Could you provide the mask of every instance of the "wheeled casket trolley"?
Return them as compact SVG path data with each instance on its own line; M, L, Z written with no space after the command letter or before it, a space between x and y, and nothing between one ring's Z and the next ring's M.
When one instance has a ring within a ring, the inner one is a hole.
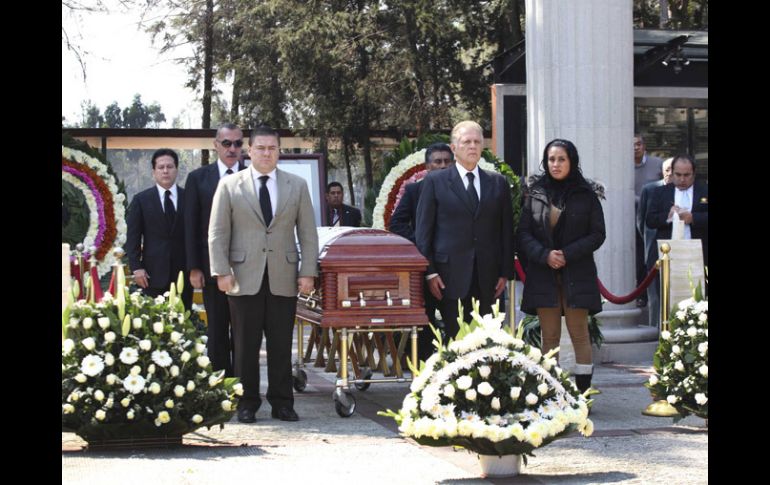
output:
M316 282L317 291L309 295L299 295L296 315L298 331L298 359L294 371L294 388L300 392L306 386L306 375L302 368L309 355L303 356L303 326L308 323L314 327L307 354L318 341L316 365L323 357L324 343L321 335L333 334L334 343L330 345L328 370L336 371L334 364L334 352L339 341L340 369L333 397L336 412L343 417L350 417L355 410L355 399L350 389L351 384L363 391L375 382L410 382L413 378L404 378L401 369L400 356L407 340L402 338L397 349L393 336L395 331L405 336L410 329L411 363L417 369L417 327L427 326L428 322L424 307L423 281L428 262L408 239L382 230L372 229L321 227L319 231L319 276ZM376 367L372 355L373 343L380 352L380 369L388 369L383 352L387 345L396 378L372 379L372 368ZM348 357L353 365L354 379L348 379ZM375 335L384 332L385 343ZM360 367L368 362L368 368L364 374ZM360 338L352 345L356 333ZM362 354L368 350L366 358Z

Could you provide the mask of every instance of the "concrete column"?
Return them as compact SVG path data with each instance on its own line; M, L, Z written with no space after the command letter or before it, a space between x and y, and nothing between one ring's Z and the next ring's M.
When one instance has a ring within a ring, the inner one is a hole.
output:
M633 109L633 40L631 0L582 0L574 2L555 0L526 0L526 53L529 174L538 173L543 150L547 142L555 138L569 138L577 147L584 176L602 182L606 189L603 204L607 237L605 243L595 254L600 279L608 290L617 295L627 294L635 288L634 251L635 239L633 149L634 114ZM600 315L606 340L601 356L595 356L595 361L634 361L651 359L654 346L645 345L643 349L613 350L612 343L652 342L658 329L638 327L637 322L641 313L634 303L615 305L608 302Z

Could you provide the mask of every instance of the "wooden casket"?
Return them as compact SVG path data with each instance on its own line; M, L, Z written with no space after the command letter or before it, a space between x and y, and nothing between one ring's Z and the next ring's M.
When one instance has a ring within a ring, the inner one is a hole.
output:
M419 252L413 243L402 237L379 229L339 227L319 227L319 276L316 282L317 293L310 298L300 296L297 305L297 317L325 327L339 328L366 327L406 327L427 325L428 321L424 308L423 281L428 262Z

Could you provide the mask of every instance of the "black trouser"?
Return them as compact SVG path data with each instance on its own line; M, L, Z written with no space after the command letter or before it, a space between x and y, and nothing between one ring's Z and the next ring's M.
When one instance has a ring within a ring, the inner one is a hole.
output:
M467 295L460 299L463 307L463 316L464 322L468 323L471 321L472 301L472 297L480 301L480 305L479 312L482 316L492 311L491 306L494 301L494 287L484 292L481 291L478 280L477 264L474 259L471 285ZM458 315L458 299L450 299L445 296L439 303L439 306L444 324L447 341L443 342L446 346L449 338L454 338L457 334L459 330L459 325L457 321Z
M207 279L202 291L207 320L207 354L214 370L225 370L226 377L233 377L233 346L230 329L230 310L227 295L218 289L216 279Z
M418 333L418 356L419 360L427 360L435 351L432 342L435 337L429 326L424 326ZM425 304L425 311L430 323L434 328L438 328L435 316L435 311L438 307L438 302L434 296L430 292L429 287L426 280L423 288ZM443 312L442 317L443 320Z
M234 372L244 386L244 392L238 408L256 410L261 406L259 361L263 332L265 337L267 350L268 384L266 398L273 408L293 407L293 397L291 360L292 352L292 339L297 297L286 297L273 295L270 291L266 268L260 291L256 295L228 296L233 328L233 340L235 345L234 362Z

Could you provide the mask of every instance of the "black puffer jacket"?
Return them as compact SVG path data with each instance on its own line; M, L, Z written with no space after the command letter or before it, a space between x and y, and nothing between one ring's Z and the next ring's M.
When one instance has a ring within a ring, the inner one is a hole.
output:
M567 263L560 271L567 304L571 308L587 308L592 315L602 310L600 293L597 282L597 272L592 253L601 246L606 237L603 211L594 187L584 181L569 190L562 214L556 227L561 244L555 243L549 222L550 205L540 177L532 177L529 189L525 194L522 213L517 232L517 246L525 265L526 278L521 305L521 310L529 314L536 314L536 309L544 307L558 307L556 279L557 270L551 269L547 264L547 256L551 250L562 249Z

